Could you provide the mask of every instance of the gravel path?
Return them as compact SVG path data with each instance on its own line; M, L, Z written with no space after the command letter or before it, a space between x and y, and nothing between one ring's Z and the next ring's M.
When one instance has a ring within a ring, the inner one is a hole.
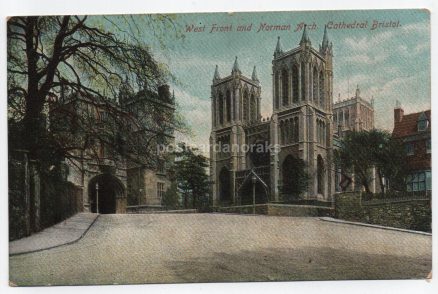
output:
M70 285L193 282L252 281L369 279L424 279L431 269L431 237L417 234L327 222L314 218L271 217L263 216L212 214L145 214L141 215L101 215L83 238L76 243L44 251L10 257L10 281L18 285Z

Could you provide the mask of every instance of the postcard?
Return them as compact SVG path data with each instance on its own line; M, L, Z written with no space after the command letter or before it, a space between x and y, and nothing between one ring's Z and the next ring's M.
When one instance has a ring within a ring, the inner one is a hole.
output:
M11 286L90 285L130 284L334 280L430 279L432 262L431 67L430 14L426 9L374 10L98 15L10 16L7 22L7 91L9 194L9 278Z

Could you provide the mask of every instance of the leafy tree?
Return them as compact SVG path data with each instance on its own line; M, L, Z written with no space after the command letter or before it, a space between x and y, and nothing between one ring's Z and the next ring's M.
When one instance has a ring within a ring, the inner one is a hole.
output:
M179 197L177 189L177 185L176 182L173 181L170 186L164 194L163 197L163 206L167 209L178 209L179 207Z
M383 139L375 153L377 173L379 178L379 182L381 187L381 191L385 191L383 179L387 179L389 182L389 189L400 191L404 191L406 188L406 184L405 180L408 172L408 168L406 160L406 152L403 144L399 140L393 139L389 133L380 131L376 131L377 135L383 137Z
M405 185L402 184L404 177L405 168L404 157L404 150L398 141L392 139L390 134L385 131L375 129L370 131L358 131L348 132L341 141L341 147L339 151L335 153L336 164L346 173L353 173L368 194L370 191L370 184L372 180L371 169L375 166L382 192L385 190L384 178L388 180L393 188L401 188Z
M199 208L209 202L204 199L208 197L209 189L208 177L206 170L209 166L207 158L201 154L198 149L187 146L182 142L178 147L178 149L175 153L176 158L174 167L175 177L177 182L178 188L182 195L184 208L189 208L189 202L191 199L191 207L195 208Z
M144 130L154 129L155 134L163 134L169 129L177 129L181 126L172 115L159 115L153 96L168 79L172 78L166 67L155 60L145 39L137 37L140 31L133 17L57 16L34 16L30 17L12 17L7 24L7 47L8 115L11 125L20 125L19 142L15 142L22 148L29 150L31 158L46 162L54 158L65 158L77 163L83 159L83 150L90 150L89 155L95 159L99 159L100 146L105 145L108 152L147 164L155 161L153 144L160 140ZM138 94L151 99L145 105L143 113L139 115L119 106L120 89L132 89L124 93L128 98ZM150 41L163 35L161 28L174 28L176 36L178 31L169 15L144 16L147 26L155 31ZM152 126L139 119L145 117L158 117ZM134 136L126 135L135 132Z

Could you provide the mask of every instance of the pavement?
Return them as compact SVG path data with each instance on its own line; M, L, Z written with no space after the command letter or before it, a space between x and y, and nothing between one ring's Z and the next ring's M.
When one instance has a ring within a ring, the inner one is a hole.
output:
M376 228L386 230L391 230L410 233L415 234L419 234L423 235L432 236L432 234L428 232L405 229L393 227L383 226L381 225L371 224L359 222L348 221L340 219L337 219L329 217L320 217L320 220L337 223L351 225L363 226L368 227Z
M83 237L93 223L94 223L98 216L97 214L89 213L79 213L64 221L35 234L15 241L9 242L9 255L15 255L46 250L73 243L77 241Z
M338 280L365 279L425 279L431 271L432 261L432 240L431 236L378 228L335 223L313 218L215 214L163 214L115 215L100 215L82 239L72 244L32 253L10 256L9 263L10 283L17 286L44 285L84 285L109 284L219 282L262 281Z

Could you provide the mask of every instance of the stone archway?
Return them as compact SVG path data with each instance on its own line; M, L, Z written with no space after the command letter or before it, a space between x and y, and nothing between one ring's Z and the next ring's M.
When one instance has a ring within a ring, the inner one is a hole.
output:
M125 191L123 184L114 175L108 174L101 174L94 177L89 181L88 188L88 193L90 204L90 211L94 213L98 212L104 214L111 214L117 212L117 199L123 198ZM97 195L97 184L98 186L98 198ZM97 197L98 199L98 207L97 205ZM97 207L99 210L97 212Z

